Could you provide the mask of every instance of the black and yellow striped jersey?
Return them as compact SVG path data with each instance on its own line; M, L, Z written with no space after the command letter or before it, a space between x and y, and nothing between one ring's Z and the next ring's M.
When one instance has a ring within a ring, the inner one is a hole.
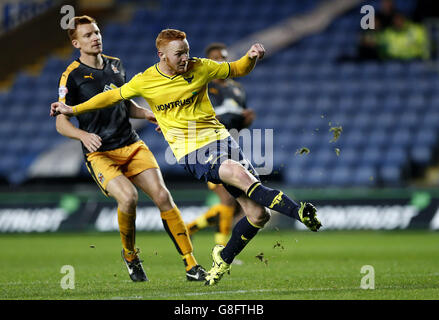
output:
M245 127L244 122L244 117L242 114L243 110L247 108L246 103L246 94L241 84L231 79L227 79L223 82L217 82L213 81L209 83L208 87L209 97L215 111L216 115L219 120L228 130L233 129L241 130Z
M101 92L121 87L126 81L125 71L120 59L102 55L104 62L104 69L95 69L84 64L78 59L71 63L61 77L59 84L59 101L63 102L68 105L74 105L79 104L88 100ZM122 101L113 106L76 116L79 124L79 128L83 130L100 136L102 140L102 144L98 151L105 151L117 149L133 143L139 139L138 135L133 129L129 120L129 101ZM83 146L83 153L88 153L88 150Z

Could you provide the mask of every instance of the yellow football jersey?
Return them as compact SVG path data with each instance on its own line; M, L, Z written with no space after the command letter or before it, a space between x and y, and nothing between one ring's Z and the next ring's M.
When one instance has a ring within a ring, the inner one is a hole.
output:
M177 160L179 160L187 154L216 140L227 138L229 134L225 127L216 118L214 110L208 96L207 85L212 79L224 79L230 76L230 66L228 62L220 63L204 58L194 58L189 62L193 65L185 74L169 76L160 71L158 64L150 67L144 73L140 73L135 76L127 83L122 86L120 92L123 99L130 99L137 96L141 96L147 101L156 117L159 125Z

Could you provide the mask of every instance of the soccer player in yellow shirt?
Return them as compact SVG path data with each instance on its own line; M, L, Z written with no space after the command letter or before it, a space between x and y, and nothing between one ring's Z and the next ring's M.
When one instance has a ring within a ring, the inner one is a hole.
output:
M121 101L138 96L145 98L155 115L158 123L178 162L189 172L197 178L216 183L222 183L229 193L235 197L243 209L245 215L233 228L231 237L226 246L216 245L212 251L213 267L207 272L205 285L214 285L229 271L233 260L244 248L247 244L270 219L270 214L266 207L303 222L311 231L316 231L322 226L316 215L316 208L308 202L297 203L282 192L262 185L256 172L249 161L245 158L239 146L230 136L224 126L217 120L207 92L207 84L214 79L223 79L244 76L251 72L258 59L263 58L265 50L261 44L254 44L243 57L236 61L219 63L209 59L189 58L189 44L183 31L172 29L165 29L160 32L155 41L160 61L142 73L138 74L122 87L99 94L85 102L71 107L61 102L52 103L50 113L52 117L61 113L67 115L76 115L110 106Z
M197 262L193 254L193 248L185 225L179 210L165 184L159 167L153 154L132 128L129 118L147 119L155 124L155 115L150 111L141 107L130 99L114 104L112 108L102 109L92 113L77 115L78 127L74 126L67 115L56 116L56 127L58 132L67 137L81 141L86 165L93 178L105 195L112 197L118 202L117 215L122 247L122 258L128 270L130 278L136 282L148 280L143 268L135 242L136 229L135 225L138 194L136 186L149 196L160 211L163 224L182 258L186 271L186 278L190 281L204 281L206 272ZM70 64L60 78L59 91L59 102L71 104L84 102L101 92L122 86L125 82L125 71L120 59L104 55L102 47L103 41L97 22L89 16L82 16L71 19L72 26L68 31L68 35L74 47L79 50L81 56Z
M227 79L215 79L210 82L208 86L209 97L215 112L218 119L232 135L235 140L238 138L233 136L233 132L239 133L243 129L249 127L255 118L255 114L253 110L247 107L247 102L246 95L243 85L229 78ZM200 230L210 226L215 226L215 231L214 240L216 244L226 245L232 229L234 219L242 216L242 212L241 208L234 197L226 190L222 184L214 184L208 181L208 188L217 195L219 202L210 207L206 212L187 224L188 231L191 236ZM206 47L205 52L205 56L209 59L219 62L223 62L227 61L228 55L227 46L219 42L213 42ZM235 258L234 263L239 264L243 262Z

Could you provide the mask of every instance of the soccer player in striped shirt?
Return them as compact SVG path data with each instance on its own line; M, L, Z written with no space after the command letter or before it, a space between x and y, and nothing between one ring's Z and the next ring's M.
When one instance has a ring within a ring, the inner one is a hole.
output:
M172 29L166 29L161 31L156 39L156 45L160 61L143 72L138 74L120 88L101 93L86 102L71 107L60 102L56 102L51 105L50 115L55 116L61 113L67 115L76 115L110 106L123 100L141 96L145 98L155 115L162 132L179 163L196 178L215 183L222 183L229 193L236 198L246 214L233 228L231 237L226 246L216 245L212 251L213 265L206 277L205 285L214 285L229 271L233 260L257 233L270 219L268 208L300 221L312 231L317 231L322 226L316 215L316 208L309 202L297 203L282 192L262 185L256 172L251 164L244 156L238 145L232 138L224 126L216 119L214 110L209 100L207 89L207 84L212 80L238 77L247 75L255 67L257 60L263 58L265 50L261 44L255 43L243 57L236 61L219 63L209 59L189 58L189 44L183 31Z

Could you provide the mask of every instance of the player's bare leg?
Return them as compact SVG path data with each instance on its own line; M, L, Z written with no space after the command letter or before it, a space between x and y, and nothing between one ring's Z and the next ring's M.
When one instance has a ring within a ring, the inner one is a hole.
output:
M135 229L136 209L138 198L138 194L136 189L129 179L122 175L120 175L110 180L107 185L107 190L110 196L114 197L118 204L117 214L120 233L123 248L122 251L122 258L127 267L131 279L136 282L139 281L146 281L148 280L142 266L142 262L139 258L138 251L135 247Z
M197 262L193 254L193 247L185 224L181 216L181 214L164 182L161 172L158 168L150 168L133 177L130 180L147 194L159 209L164 227L170 237L174 243L178 252L181 256L185 265L187 279L191 281L203 281L205 276L205 271Z

